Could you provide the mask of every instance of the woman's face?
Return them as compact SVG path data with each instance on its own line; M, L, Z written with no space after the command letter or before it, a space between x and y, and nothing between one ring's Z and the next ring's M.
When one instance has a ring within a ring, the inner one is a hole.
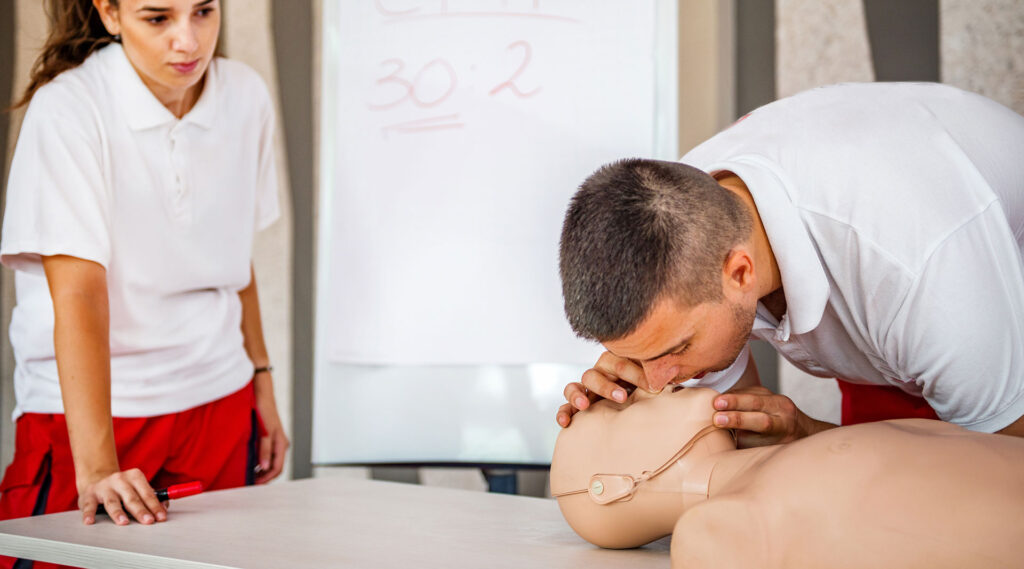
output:
M121 36L121 42L127 57L145 84L166 106L184 99L201 86L200 82L214 54L220 27L220 8L218 0L120 0L115 3L110 0L92 0L110 33Z

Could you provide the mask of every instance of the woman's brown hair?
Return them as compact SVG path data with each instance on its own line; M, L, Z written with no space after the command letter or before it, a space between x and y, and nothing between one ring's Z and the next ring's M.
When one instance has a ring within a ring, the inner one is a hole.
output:
M12 108L18 108L27 105L37 90L63 72L78 66L92 53L102 47L115 41L105 28L91 0L48 0L45 4L50 26L49 35L40 55L31 68L30 81L21 98ZM111 4L117 6L117 0L111 0Z
M49 20L49 35L40 55L34 63L30 73L30 81L21 98L11 109L16 109L28 104L38 89L63 72L78 66L90 55L97 50L118 40L109 34L91 0L46 0L45 10ZM219 36L214 56L223 56L221 39ZM113 6L118 7L118 0L109 0Z

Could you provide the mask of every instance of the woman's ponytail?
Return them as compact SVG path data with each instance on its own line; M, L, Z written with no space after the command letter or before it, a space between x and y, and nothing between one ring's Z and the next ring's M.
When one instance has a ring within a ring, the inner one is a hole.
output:
M63 72L78 66L93 52L115 40L107 31L91 0L47 0L46 10L50 23L49 35L40 55L32 67L30 81L22 97L12 108L18 108L27 105L37 90ZM111 4L117 5L116 0L110 0Z

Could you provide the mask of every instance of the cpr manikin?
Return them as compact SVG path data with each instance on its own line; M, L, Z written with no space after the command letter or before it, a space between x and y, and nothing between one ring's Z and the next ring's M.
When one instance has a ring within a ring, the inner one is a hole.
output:
M672 567L798 568L803 567L857 568L956 567L1024 567L1024 439L972 432L947 423L918 419L896 420L833 429L786 445L737 450L729 432L710 427L714 390L676 387L654 397L638 389L623 405L605 399L577 416L559 436L551 466L551 488L568 523L583 538L604 548L636 547L672 533Z

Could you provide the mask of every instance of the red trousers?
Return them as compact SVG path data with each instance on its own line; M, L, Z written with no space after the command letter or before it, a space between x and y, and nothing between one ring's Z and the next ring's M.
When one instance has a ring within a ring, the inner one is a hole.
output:
M912 396L893 386L867 385L851 383L841 380L837 380L842 397L841 412L841 425L850 425L889 419L910 418L936 419L940 418L923 398Z
M256 411L254 388L252 382L241 390L215 401L177 413L143 418L112 418L119 465L122 470L140 468L155 489L198 479L209 490L237 487L252 483L258 458L258 443L262 428ZM15 455L0 484L0 520L73 510L78 508L75 474L64 414L25 413L17 419ZM16 559L0 556L0 568L7 569L14 567ZM34 569L55 568L53 564L36 562ZM19 566L30 566L23 560Z

